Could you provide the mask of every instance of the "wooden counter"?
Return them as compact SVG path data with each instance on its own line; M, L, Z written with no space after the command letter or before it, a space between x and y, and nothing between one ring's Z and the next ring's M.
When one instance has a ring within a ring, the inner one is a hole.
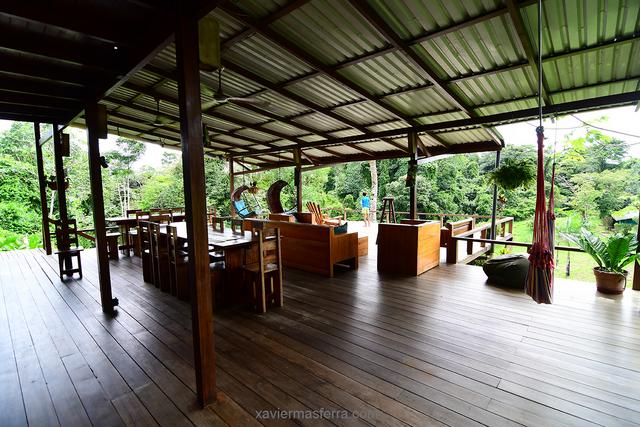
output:
M378 248L377 267L378 271L388 273L398 273L416 276L438 265L440 256L440 223L436 221L404 221L400 224L392 224L384 223L378 225L378 231L377 244Z
M281 235L281 250L283 266L289 267L333 277L335 263L346 264L354 269L358 269L358 232L350 232L336 235L332 226L261 220L246 218L244 222L244 229L249 230L256 224L264 222L280 229Z

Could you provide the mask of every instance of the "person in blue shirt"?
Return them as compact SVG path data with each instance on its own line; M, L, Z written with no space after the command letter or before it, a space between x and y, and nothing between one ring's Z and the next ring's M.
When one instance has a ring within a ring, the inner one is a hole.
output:
M361 201L362 213L365 225L365 227L369 227L370 225L370 218L369 220L370 212L370 200L366 192L363 192L362 195Z

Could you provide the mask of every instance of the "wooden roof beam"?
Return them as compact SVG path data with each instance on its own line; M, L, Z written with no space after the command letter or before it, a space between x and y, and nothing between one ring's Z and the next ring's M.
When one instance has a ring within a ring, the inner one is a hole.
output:
M149 114L154 116L158 114L157 110L133 103L132 101L125 102L111 97L106 97L105 101L118 106L108 113L113 115L122 108L128 108ZM264 141L250 137L239 135L236 132L243 129L242 127L236 130L231 130L219 129L214 126L215 132L242 140L249 143L270 146L271 143L281 140L282 139L268 141ZM170 121L163 126L150 125L158 128L164 128L167 125L174 125L178 124L178 116L160 110L160 115L167 118ZM140 120L134 117L129 117L129 120ZM123 119L127 117L126 115L122 114ZM169 102L164 99L162 100L165 102Z
M220 8L244 24L252 28L257 32L313 68L318 70L323 74L327 76L369 100L398 118L405 119L404 114L392 106L388 105L383 102L376 96L371 94L355 83L340 74L334 69L324 64L310 55L305 51L268 27L261 22L247 16L239 8L229 3L220 6Z
M89 38L123 48L132 48L147 44L149 35L139 30L137 20L139 16L135 11L112 7L110 2L103 2L104 7L100 7L101 3L91 2L81 2L74 4L74 7L60 8L34 7L31 2L7 0L2 3L0 15L31 25L55 27L78 38ZM167 18L172 15L162 8L156 8L151 11L147 9L140 11L150 22L166 23ZM87 20L86 16L100 16L101 20ZM113 25L116 21L121 25Z
M440 78L422 59L418 54L405 43L385 21L365 0L350 0L351 5L391 44L406 55L421 74L444 94L452 104L468 115L473 117L477 114L466 104L462 98L458 95L448 86L447 82ZM488 129L488 131L497 144L501 145L502 141L492 130ZM437 137L430 135L434 138L440 142Z
M277 93L290 99L295 102L335 120L345 124L365 135L370 132L366 127L355 122L349 119L339 115L327 108L321 106L284 88L278 88L277 85L257 75L250 71L230 62L223 60L223 64L225 67L247 79L272 90Z
M291 13L309 2L311 0L295 0L291 1L283 7L277 10L266 17L262 18L261 21L265 25L269 25L281 18ZM223 52L231 47L235 44L251 36L256 33L255 28L249 27L232 36L221 43L221 51Z
M44 35L39 32L7 25L0 25L0 32L3 36L0 40L0 47L11 50L45 57L51 60L99 69L114 75L127 70L115 70L113 66L118 66L123 61L128 62L132 60L131 53L128 49L114 49L112 43L92 42L85 38L80 40Z
M505 0L511 21L518 35L517 42L518 42L528 61L529 65L534 72L534 74L538 79L540 67L543 65L538 63L537 58L537 54L534 50L531 41L530 41L520 13L520 10L515 0ZM541 84L542 91L541 96L546 105L551 105L551 100L549 96L550 91L546 81L543 76ZM541 49L540 45L537 49Z
M281 139L291 141L298 144L298 146L303 147L308 143L294 136L287 135L276 131L274 131L259 124L253 124L219 113L212 112L210 109L202 111L202 114L217 118L236 125L280 138ZM158 98L174 104L177 102L169 97L156 91L128 83L124 86L149 96ZM261 145L276 147L271 142L260 142Z
M326 146L344 144L373 139L388 138L405 135L412 131L419 132L431 132L461 130L468 128L473 128L484 125L496 125L529 120L538 117L538 107L478 117L396 129L378 132L374 132L367 136L353 136L333 139L329 141L310 142L308 146L317 146L322 145ZM592 109L634 104L640 100L640 91L636 91L601 97L569 102L547 106L543 106L543 115L547 116ZM473 143L461 143L450 146L461 150ZM429 149L432 153L438 147L433 147Z

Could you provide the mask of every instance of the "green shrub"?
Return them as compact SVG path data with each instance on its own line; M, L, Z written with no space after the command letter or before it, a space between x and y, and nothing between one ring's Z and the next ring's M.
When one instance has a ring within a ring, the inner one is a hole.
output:
M32 234L40 231L41 223L40 215L35 211L29 207L17 202L10 202L0 202L0 228L9 231L19 234Z

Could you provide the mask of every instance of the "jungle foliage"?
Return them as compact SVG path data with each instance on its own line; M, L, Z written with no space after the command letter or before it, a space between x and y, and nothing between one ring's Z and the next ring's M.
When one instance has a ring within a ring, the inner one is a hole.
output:
M628 159L628 148L626 143L591 129L585 136L558 142L555 155L556 169L556 204L558 216L577 226L611 225L611 215L636 209L640 192L640 159ZM15 122L10 129L0 135L0 249L38 246L40 231L40 208L32 124ZM113 151L103 153L110 166L103 171L106 216L120 216L129 208L174 207L183 205L182 170L179 153L167 150L159 165L135 166L144 155L145 146L135 141L119 139ZM492 206L492 186L489 177L495 166L495 153L448 156L419 166L416 180L419 212L490 215ZM370 162L357 162L318 169L303 173L303 198L340 211L344 208L353 209L352 218L358 217L359 199L363 191L371 191ZM67 195L70 216L77 219L81 227L91 228L91 203L86 146L83 131L71 131L71 156L64 160L70 184ZM405 180L407 173L407 159L380 160L375 163L378 179L378 207L383 197L394 196L397 211L407 211L409 203ZM226 160L207 157L205 162L208 205L222 215L230 214L228 166ZM529 185L511 189L501 189L499 193L499 214L513 217L520 221L530 222L534 211L535 186ZM236 186L256 180L261 191L248 202L266 210L264 196L268 187L279 178L293 184L293 168L284 168L236 178ZM534 145L508 146L502 152L503 164L525 163L535 165L536 151ZM45 173L48 177L54 173L51 143L44 146ZM294 191L289 185L283 192L283 206L294 206ZM549 182L554 154L550 146L547 150L546 176ZM57 217L56 201L51 204L52 192L48 189L48 206L52 207L51 216Z

